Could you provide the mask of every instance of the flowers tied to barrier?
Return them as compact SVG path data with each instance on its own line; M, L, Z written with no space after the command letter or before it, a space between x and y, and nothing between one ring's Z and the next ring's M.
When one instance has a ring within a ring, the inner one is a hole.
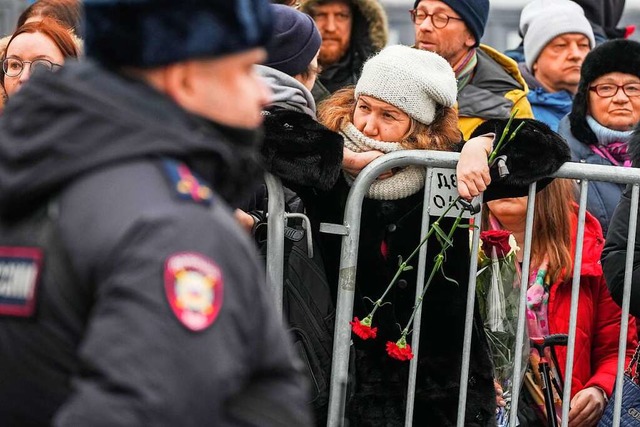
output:
M401 331L399 339L395 342L389 341L386 345L387 354L392 358L403 361L411 360L414 356L407 341L416 313L424 298L425 294L438 270L444 278L458 285L454 280L447 277L442 269L447 249L453 245L452 237L458 228L470 228L475 226L461 223L463 215L466 209L474 213L479 207L473 205L460 197L452 201L442 215L432 223L427 233L414 250L405 260L400 257L398 268L386 289L380 297L374 301L372 311L360 321L356 316L350 323L355 334L362 339L374 339L377 334L377 328L372 327L376 311L385 303L385 299L403 273L414 268L409 263L418 253L420 249L434 233L441 247L440 251L436 256L422 293L417 299L407 324ZM510 130L513 119L518 112L515 110L504 128L494 149L489 155L488 162L490 166L496 165L500 178L509 174L506 164L506 156L499 155L502 149L513 140L518 132L525 123L521 122L515 130ZM447 233L441 226L441 220L457 205L463 205L462 209L455 219L451 228Z

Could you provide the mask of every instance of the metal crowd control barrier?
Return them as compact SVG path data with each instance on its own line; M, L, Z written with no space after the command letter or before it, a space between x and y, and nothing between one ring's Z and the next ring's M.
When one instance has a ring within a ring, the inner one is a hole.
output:
M400 151L380 157L365 168L354 182L347 200L343 225L323 224L320 231L343 235L338 288L338 294L328 421L328 427L337 427L344 424L345 393L349 360L348 356L351 337L349 322L352 318L362 203L367 190L376 177L386 170L411 164L427 167L422 226L422 236L428 231L431 181L433 177L432 168L444 168L455 169L459 154L433 151ZM633 252L640 180L640 169L567 163L553 176L561 178L579 179L581 191L578 219L578 228L572 288L569 337L565 378L571 378L573 370L579 289L579 275L581 266L588 180L605 181L633 185L624 286L624 303L622 309L618 365L615 395L616 407L614 425L619 425L621 398L626 346ZM475 296L477 263L472 263L470 267L459 397L457 416L457 427L464 427L471 344L471 337ZM415 356L411 361L405 426L412 426L420 330L420 311L416 316L411 343ZM534 182L529 189L529 200L527 212L521 289L527 289L528 283L536 186ZM521 292L520 308L516 338L518 343L515 360L521 360L524 340L526 292ZM417 287L417 296L421 294L425 277L426 259L426 244L419 253ZM571 381L565 381L562 412L562 426L567 427L571 389ZM522 369L520 363L515 363L513 390L520 390ZM474 230L472 242L471 260L477 259L479 243L479 230ZM516 426L518 399L513 398L510 425ZM481 212L475 216L476 225L481 223Z
M277 177L265 172L265 181L267 188L268 195L267 232L267 249L266 263L267 281L275 297L277 310L280 316L282 316L283 299L285 234L285 226L289 218L300 218L306 226L306 230L311 230L311 225L309 219L305 215L298 213L288 213L285 209L285 197L281 180ZM310 257L313 257L313 251L312 236L310 232L306 232L306 237L308 247L307 252Z

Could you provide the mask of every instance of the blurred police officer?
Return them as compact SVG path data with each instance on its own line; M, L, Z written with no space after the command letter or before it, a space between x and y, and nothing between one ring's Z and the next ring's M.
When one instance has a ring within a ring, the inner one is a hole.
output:
M0 426L297 426L310 424L303 382L294 365L290 344L275 311L252 247L235 222L229 205L259 173L254 154L262 108L270 96L254 74L253 64L263 60L271 28L268 0L90 0L86 1L86 48L88 61L35 77L10 101L0 122Z

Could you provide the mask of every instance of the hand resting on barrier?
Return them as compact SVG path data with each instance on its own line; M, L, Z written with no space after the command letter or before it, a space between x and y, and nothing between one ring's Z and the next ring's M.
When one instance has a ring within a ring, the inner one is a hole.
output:
M470 200L485 190L491 181L487 159L492 149L492 146L495 135L491 134L472 138L464 144L456 170L458 192L463 199Z

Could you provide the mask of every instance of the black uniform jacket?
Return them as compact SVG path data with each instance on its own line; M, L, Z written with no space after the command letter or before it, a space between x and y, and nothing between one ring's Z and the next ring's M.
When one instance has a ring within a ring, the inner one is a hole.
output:
M222 127L186 113L169 99L144 84L104 70L90 63L68 65L57 73L34 77L9 103L0 122L0 226L0 269L22 262L40 274L39 280L21 282L37 290L16 301L11 281L18 277L8 268L0 292L0 352L0 426L222 426L309 425L303 379L294 365L290 343L276 313L253 247L232 216L227 200L247 195L243 190L258 172L254 158L256 134ZM10 241L25 219L46 210L54 238L46 238L25 228L28 241ZM5 248L27 247L21 259ZM7 309L8 302L18 306L18 312Z

